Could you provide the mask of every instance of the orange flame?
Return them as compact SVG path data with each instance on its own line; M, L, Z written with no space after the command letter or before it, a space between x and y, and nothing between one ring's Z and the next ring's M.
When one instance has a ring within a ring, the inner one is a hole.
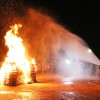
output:
M31 67L30 67L33 62L33 60L35 65L35 61L33 58L31 62L26 58L25 53L25 49L22 42L23 40L19 37L17 36L18 32L18 29L22 27L22 25L20 24L16 24L13 26L11 26L11 28L6 34L5 39L5 43L8 47L9 48L6 59L5 60L1 68L0 73L1 79L0 77L0 81L3 85L4 83L5 77L10 77L9 76L12 71L18 71L15 69L17 69L21 70L23 79L23 83L29 83L27 82L31 81L30 73L31 71ZM7 73L7 76L6 75Z

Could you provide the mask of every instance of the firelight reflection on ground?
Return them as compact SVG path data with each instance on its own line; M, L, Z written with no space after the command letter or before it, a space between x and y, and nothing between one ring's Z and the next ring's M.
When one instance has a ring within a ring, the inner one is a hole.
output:
M8 100L9 97L9 100L13 99L15 100L19 99L17 100L23 100L21 99L28 100L53 100L51 99L55 100L59 100L63 99L64 100L69 99L74 100L72 99L76 100L78 99L81 100L85 99L86 100L99 100L100 98L100 80L91 80L93 81L87 80L77 80L71 81L74 83L70 83L70 80L68 84L65 84L69 81L65 79L66 80L61 80L62 78L63 77L55 74L38 74L37 77L38 82L33 84L20 85L12 87L13 86L10 86L0 85L0 98L4 98L4 100ZM64 82L66 83L63 83Z

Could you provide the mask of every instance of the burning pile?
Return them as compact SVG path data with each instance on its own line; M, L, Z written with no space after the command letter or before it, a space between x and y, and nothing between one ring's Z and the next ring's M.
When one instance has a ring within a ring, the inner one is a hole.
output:
M19 37L17 36L18 34L18 29L22 27L22 25L20 24L16 24L13 26L11 26L11 30L9 30L6 34L5 39L5 43L9 49L7 55L7 56L1 68L0 73L0 82L1 84L10 85L16 85L24 83L28 83L36 81L36 74L35 76L36 69L36 65L35 60L33 57L31 60L27 59L25 52L25 49L22 43L23 40Z

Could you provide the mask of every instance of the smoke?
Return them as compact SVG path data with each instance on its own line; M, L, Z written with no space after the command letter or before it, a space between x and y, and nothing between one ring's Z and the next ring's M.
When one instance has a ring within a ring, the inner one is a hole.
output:
M98 68L99 70L99 67L95 67L93 66L100 65L100 62L98 58L94 55L92 51L88 46L86 42L79 37L75 35L61 25L59 24L52 18L47 15L40 12L31 8L25 9L22 8L22 5L15 4L18 6L8 6L4 9L8 9L6 16L10 12L11 12L7 18L7 16L5 17L6 21L6 23L0 22L1 24L2 25L7 27L2 29L7 31L8 28L11 24L20 23L24 26L23 27L19 32L21 32L19 34L22 38L23 39L23 43L25 46L26 51L28 56L36 59L37 67L38 65L38 70L44 72L58 72L72 74L82 74L86 73L89 74L97 72L95 71L97 70L93 68ZM4 41L0 48L1 52L2 50L1 55L4 57L6 54L7 49L3 48L4 44ZM12 3L8 0L9 5L12 5ZM20 10L17 9L19 6ZM0 39L3 40L3 37ZM14 10L11 8L15 8ZM15 2L12 0L11 0L11 1ZM13 14L13 19L12 17ZM94 70L95 72L92 71Z
M96 65L100 65L100 62L98 58L94 55L92 51L88 46L86 42L79 37L73 34L62 26L58 24L57 23L54 19L33 9L29 8L26 13L25 16L23 16L22 20L21 20L23 24L23 34L20 34L21 36L24 40L24 44L28 53L30 57L35 57L36 60L38 65L38 69L42 70L44 72L59 72L73 74L82 74L86 73L88 74L92 74L94 73L93 70L97 71L94 69L94 65L96 68Z

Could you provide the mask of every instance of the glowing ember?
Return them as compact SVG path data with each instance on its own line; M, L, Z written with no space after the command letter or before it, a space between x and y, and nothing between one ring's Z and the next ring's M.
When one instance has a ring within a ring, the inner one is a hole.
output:
M15 83L17 82L19 84L17 81L17 80L21 82L22 83L27 83L31 81L32 80L31 77L31 67L33 64L36 69L36 66L35 59L32 59L31 61L26 58L25 53L25 49L22 43L23 40L19 37L17 36L18 32L18 29L22 27L22 25L20 24L16 24L13 26L11 26L11 30L9 30L6 34L5 39L5 43L8 47L9 48L6 59L1 68L0 75L1 76L0 81L1 84L6 84L10 82L8 81L13 81L13 84L15 81Z

